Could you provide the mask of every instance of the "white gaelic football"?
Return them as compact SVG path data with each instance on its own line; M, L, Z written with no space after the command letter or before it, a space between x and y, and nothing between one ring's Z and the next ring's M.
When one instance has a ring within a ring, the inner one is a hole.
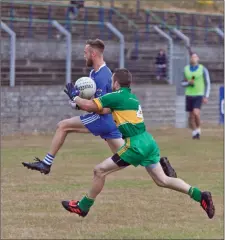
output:
M87 77L83 77L79 78L75 83L75 87L80 91L80 97L86 99L91 99L94 95L96 91L96 83L91 78Z

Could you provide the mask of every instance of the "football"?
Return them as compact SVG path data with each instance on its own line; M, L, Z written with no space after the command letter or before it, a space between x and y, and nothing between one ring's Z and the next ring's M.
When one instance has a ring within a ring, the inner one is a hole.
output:
M83 77L79 78L75 83L75 87L80 91L80 97L86 99L91 99L94 95L96 91L96 86L95 81L88 77Z

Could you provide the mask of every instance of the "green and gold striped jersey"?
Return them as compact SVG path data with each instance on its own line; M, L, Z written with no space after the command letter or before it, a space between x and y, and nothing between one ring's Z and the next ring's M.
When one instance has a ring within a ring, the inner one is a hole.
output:
M99 98L92 99L97 105L100 111L104 108L109 108L111 109L114 120L119 130L122 134L124 139L125 138L126 138L138 135L146 131L146 128L144 123L144 119L140 103L136 96L137 95L132 94L130 88L120 88L119 90L115 92L109 93Z

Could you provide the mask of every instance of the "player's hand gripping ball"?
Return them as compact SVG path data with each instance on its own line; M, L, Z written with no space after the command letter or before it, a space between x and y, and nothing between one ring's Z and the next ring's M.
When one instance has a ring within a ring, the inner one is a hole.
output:
M94 95L96 91L96 86L95 81L88 77L82 77L78 79L75 83L75 89L79 90L80 94L78 95L82 98L90 100Z
M74 83L69 83L67 84L66 85L66 86L64 90L64 92L68 95L71 100L72 102L75 97L80 95L80 91L72 84Z

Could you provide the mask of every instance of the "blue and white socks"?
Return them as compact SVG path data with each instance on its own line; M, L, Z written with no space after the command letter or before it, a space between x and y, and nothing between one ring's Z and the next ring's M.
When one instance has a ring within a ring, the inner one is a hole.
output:
M55 157L55 156L52 155L48 153L43 160L44 163L50 166L51 166Z

